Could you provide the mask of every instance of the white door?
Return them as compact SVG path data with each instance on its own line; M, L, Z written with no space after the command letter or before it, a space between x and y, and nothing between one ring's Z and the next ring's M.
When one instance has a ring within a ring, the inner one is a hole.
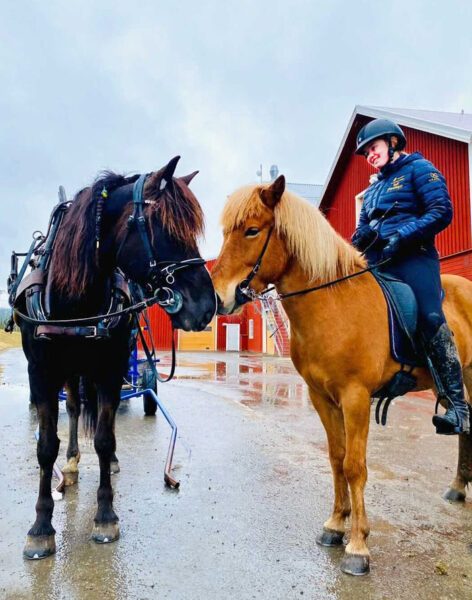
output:
M227 323L226 326L226 351L239 351L240 347L240 324L235 324Z

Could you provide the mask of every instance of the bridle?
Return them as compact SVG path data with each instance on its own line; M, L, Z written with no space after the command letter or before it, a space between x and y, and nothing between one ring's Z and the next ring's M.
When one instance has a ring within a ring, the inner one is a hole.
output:
M118 259L130 232L133 227L137 228L144 250L148 267L145 279L150 290L157 299L157 303L169 314L175 314L180 311L183 305L183 298L180 292L172 288L175 281L174 273L192 267L204 265L206 261L201 258L194 258L177 261L158 261L155 255L150 241L143 208L144 208L143 190L148 174L142 174L135 182L133 186L133 212L128 219L126 233L116 254ZM161 187L161 193L166 189Z
M257 260L248 276L236 286L235 296L235 300L238 305L242 305L248 302L259 299L260 300L277 288L273 285L258 293L250 287L250 284L260 269L263 258L268 247L271 236L273 232L274 226L272 225L269 229L267 237ZM370 272L392 260L388 258L359 271L319 285L291 292L283 293L277 293L276 300L281 300L297 296L302 295L332 286L343 281L357 277L367 272Z
M262 249L257 259L248 276L237 285L235 293L235 299L238 305L242 305L250 301L254 300L257 296L254 290L249 287L251 282L257 274L261 266L262 260L268 247L272 233L273 233L274 226L272 225L269 229L268 233Z

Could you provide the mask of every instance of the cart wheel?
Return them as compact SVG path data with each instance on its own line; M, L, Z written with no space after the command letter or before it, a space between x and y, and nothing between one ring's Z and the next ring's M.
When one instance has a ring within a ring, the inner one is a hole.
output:
M142 377L142 382L141 386L144 390L148 389L152 389L157 395L157 380L155 375L151 369L144 369ZM143 395L143 402L144 412L146 416L154 416L157 410L157 406L156 402L151 394L145 392Z

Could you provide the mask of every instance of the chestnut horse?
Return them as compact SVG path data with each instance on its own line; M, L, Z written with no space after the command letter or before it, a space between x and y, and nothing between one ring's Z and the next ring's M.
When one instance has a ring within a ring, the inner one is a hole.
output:
M383 293L371 273L367 272L314 292L293 296L281 301L291 323L291 359L307 384L311 400L326 430L334 485L334 504L332 512L317 540L320 545L342 545L346 518L352 513L351 534L341 566L344 573L363 575L369 571L369 552L366 542L369 530L364 503L364 489L367 479L366 452L372 394L390 380L399 367L390 354L387 308ZM241 188L229 196L222 215L225 242L211 276L220 301L219 313L233 313L243 301L238 284L246 281L256 263L260 263L250 282L251 289L260 294L271 282L280 294L301 290L338 279L366 268L366 261L332 227L319 210L285 189L285 179L281 175L270 185L252 185ZM464 369L464 379L470 397L472 393L472 282L458 276L446 275L442 279L446 294L444 309L448 322L454 333ZM449 500L465 500L465 487L472 479L472 436L461 434L459 444L459 463L457 475L446 494ZM433 383L426 369L415 368L419 390L433 388Z

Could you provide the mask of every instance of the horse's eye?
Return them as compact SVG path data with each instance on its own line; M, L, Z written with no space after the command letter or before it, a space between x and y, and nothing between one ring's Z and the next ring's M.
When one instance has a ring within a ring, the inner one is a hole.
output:
M245 232L245 237L254 237L259 234L259 229L255 227L249 227Z

